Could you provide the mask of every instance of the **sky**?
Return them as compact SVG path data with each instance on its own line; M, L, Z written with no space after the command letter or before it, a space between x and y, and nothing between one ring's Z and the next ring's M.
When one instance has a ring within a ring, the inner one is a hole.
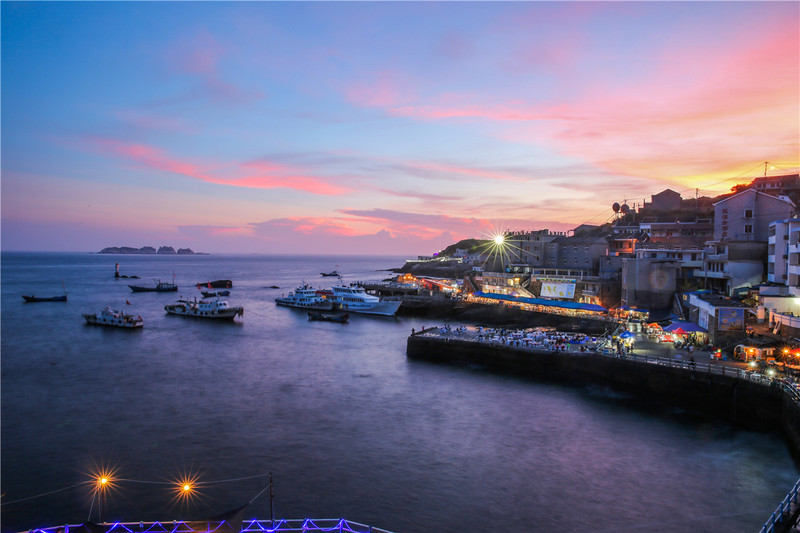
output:
M2 123L0 245L4 251L97 251L108 246L169 246L213 253L268 253L428 255L464 238L487 238L500 230L569 230L581 224L601 224L611 219L613 202L639 205L669 187L688 198L717 195L763 174L766 161L770 175L796 173L800 164L800 2L16 2L2 1L0 22Z

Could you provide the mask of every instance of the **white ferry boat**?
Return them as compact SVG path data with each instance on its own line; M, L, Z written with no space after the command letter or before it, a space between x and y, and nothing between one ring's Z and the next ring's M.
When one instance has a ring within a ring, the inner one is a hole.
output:
M333 301L325 299L316 289L304 284L288 294L287 296L282 296L275 299L276 304L289 307L313 310L323 310L321 311L331 310L333 306Z
M385 316L394 316L402 303L402 299L383 299L366 293L364 287L354 286L332 286L334 308L356 313L380 315Z
M244 311L242 306L232 306L226 301L217 299L213 300L185 300L181 299L174 304L166 305L164 308L167 313L180 316L224 320L233 320L237 315L242 316Z
M124 328L131 329L143 327L143 321L142 316L126 314L118 310L114 310L107 306L100 314L82 314L88 324Z

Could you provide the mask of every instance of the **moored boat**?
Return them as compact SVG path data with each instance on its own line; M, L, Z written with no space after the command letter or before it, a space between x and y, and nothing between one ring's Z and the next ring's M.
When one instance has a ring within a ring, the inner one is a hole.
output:
M319 291L308 285L304 284L288 294L287 296L282 296L275 299L276 304L283 306L303 309L318 310L331 310L333 307L333 302L320 295Z
M317 311L309 311L308 316L309 320L316 321L325 321L341 323L347 323L349 319L349 314L345 313L344 314L328 313L321 312Z
M201 291L201 295L202 294L204 298L208 298L222 296L230 296L230 291L228 290L222 290L218 291Z
M118 310L114 310L109 307L107 307L98 314L82 314L88 324L93 325L98 325L128 329L143 328L143 320L141 316L127 314Z
M65 294L61 295L49 297L37 297L33 295L22 295L22 298L27 302L67 302L67 295Z
M324 277L339 277L340 275L340 273L336 270L334 270L330 272L321 272L321 276Z
M156 280L156 287L148 286L128 285L132 292L176 292L178 289L177 285L173 283L161 282L160 280Z
M180 299L174 304L167 305L163 308L169 314L188 317L224 320L233 320L237 315L242 316L244 311L242 306L232 306L226 301L217 299L213 300L188 300Z
M197 283L196 285L199 290L204 287L211 288L219 288L228 289L232 288L232 280L216 280L214 281L210 281L203 283Z
M402 299L383 299L366 293L364 288L357 286L332 286L334 308L357 313L387 316L394 316L402 303Z

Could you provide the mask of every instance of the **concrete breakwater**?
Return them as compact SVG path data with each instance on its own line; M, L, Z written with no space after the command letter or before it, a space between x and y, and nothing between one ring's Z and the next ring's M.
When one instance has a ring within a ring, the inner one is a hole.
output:
M490 369L513 373L518 375L579 386L597 384L605 386L659 403L676 406L707 417L726 420L742 428L761 431L779 431L784 434L795 457L800 458L800 396L778 382L765 379L754 379L749 375L735 369L702 365L675 364L650 357L616 357L590 351L580 352L573 351L533 350L504 344L420 333L409 336L407 343L407 358L443 363L459 362L484 366Z

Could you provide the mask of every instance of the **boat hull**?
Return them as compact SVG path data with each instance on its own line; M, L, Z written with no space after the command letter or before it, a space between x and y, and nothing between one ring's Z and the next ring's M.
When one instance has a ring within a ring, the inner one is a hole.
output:
M92 325L111 327L131 330L143 328L143 321L134 317L124 318L108 318L94 314L83 314L87 324Z
M21 297L27 302L31 303L36 302L67 302L67 295L63 295L50 297L39 297L24 295Z
M329 311L333 309L333 302L305 303L294 302L287 299L277 298L275 300L276 305L299 309L321 311Z
M314 311L308 313L309 320L316 321L324 321L340 323L347 323L349 319L349 315L345 313L346 314L332 314L320 312L312 312Z
M173 285L166 287L149 287L129 285L130 290L135 293L142 292L177 292L178 289L177 286Z
M229 307L222 309L206 309L190 304L179 304L166 305L164 308L167 314L183 317L222 321L232 321L238 315L243 315L243 307Z
M338 302L335 305L335 309L354 313L384 316L394 316L403 302L399 300L383 300L375 304L365 305L360 303Z

